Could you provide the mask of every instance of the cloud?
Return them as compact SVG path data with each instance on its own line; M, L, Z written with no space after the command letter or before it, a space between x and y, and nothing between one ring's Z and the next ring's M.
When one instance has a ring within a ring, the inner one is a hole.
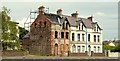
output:
M99 12L95 13L95 16L106 16L106 14L102 12Z
M98 0L100 1L96 0L51 0L53 1L49 0L0 0L3 2L118 2L120 0Z

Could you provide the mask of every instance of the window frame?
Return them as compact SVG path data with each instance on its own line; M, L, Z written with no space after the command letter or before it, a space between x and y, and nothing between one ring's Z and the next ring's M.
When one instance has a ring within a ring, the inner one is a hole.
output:
M88 40L90 43L90 34L88 34Z
M85 34L82 34L82 41L86 40L85 39Z
M64 38L64 32L61 32L61 38Z
M55 31L55 38L58 38L58 33L59 32Z
M66 39L69 39L69 32L66 32Z
M80 34L77 34L78 40L79 42L80 40Z
M72 41L74 41L75 37L75 33L72 33Z
M77 46L78 53L82 52L81 51L80 46Z
M96 42L96 35L94 35L94 42Z

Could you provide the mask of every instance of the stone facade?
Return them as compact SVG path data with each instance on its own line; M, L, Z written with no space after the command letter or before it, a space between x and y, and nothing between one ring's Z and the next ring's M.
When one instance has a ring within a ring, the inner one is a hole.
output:
M35 54L44 54L58 56L80 55L88 56L85 54L92 54L87 52L95 51L93 46L99 46L100 48L99 52L94 52L97 53L102 53L102 30L96 22L95 24L92 20L92 17L87 18L81 18L76 15L78 15L77 11L76 13L72 13L72 16L70 16L62 15L62 10L60 9L57 10L57 14L45 13L44 10L45 7L41 6L40 8L39 6L39 13L37 17L33 23L31 24L30 29L29 35L27 35L24 37L23 46L24 48L28 49L30 53ZM94 35L99 35L99 39L94 38L93 39ZM91 36L90 38L86 35L90 34ZM87 40L90 39L90 41ZM83 45L84 47L84 48L82 47ZM88 47L88 48L86 47L87 45ZM96 41L98 42L93 42ZM90 46L90 50L89 48Z

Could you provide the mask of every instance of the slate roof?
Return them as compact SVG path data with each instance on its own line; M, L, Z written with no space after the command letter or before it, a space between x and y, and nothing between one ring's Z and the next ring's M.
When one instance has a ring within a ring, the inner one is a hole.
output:
M45 16L49 19L50 19L52 23L59 24L58 19L59 17L60 19L60 23L62 24L63 23L65 18L60 18L58 15L54 14L49 13L51 14L45 13Z
M29 38L30 36L30 32L29 32L22 38Z
M66 17L69 22L71 27L72 26L78 26L79 23L83 23L86 28L94 28L96 24L97 24L100 29L101 29L97 23L96 22L92 22L91 20L84 18L78 17L77 19L71 16L63 15L63 18L61 18L56 14L49 13L45 13L45 16L49 19L50 19L51 22L57 24L59 24L58 20L58 16L60 19L61 25L64 21Z

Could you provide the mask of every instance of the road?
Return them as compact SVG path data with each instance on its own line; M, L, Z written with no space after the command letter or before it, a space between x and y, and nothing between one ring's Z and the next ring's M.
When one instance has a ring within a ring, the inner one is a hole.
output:
M117 56L116 58L106 57L62 57L48 56L50 57L42 56L24 56L26 57L23 56L21 57L3 57L2 61L120 61L120 60L118 60Z

